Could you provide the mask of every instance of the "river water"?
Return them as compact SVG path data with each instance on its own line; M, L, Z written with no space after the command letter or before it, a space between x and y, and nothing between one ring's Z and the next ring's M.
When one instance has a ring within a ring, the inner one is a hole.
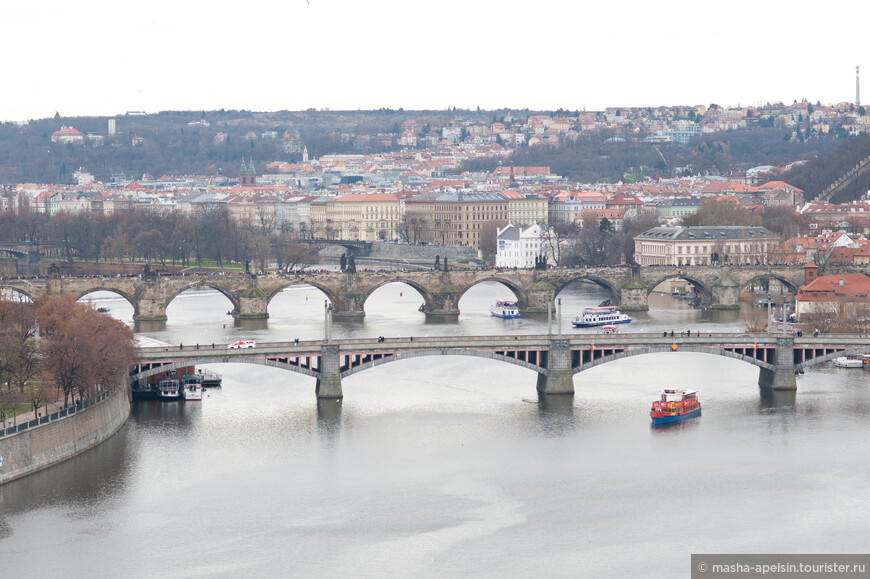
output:
M870 516L870 374L824 366L798 377L797 394L759 391L755 366L722 357L677 352L640 356L600 366L575 376L576 396L538 400L534 372L494 361L463 357L417 358L369 369L343 381L344 401L316 402L313 378L261 366L231 364L209 367L224 374L223 388L210 390L202 403L136 402L129 423L107 443L62 464L0 488L0 575L54 577L338 577L460 577L464 576L651 577L689 576L691 552L866 553ZM289 288L272 302L268 324L237 325L226 313L230 302L215 291L187 291L169 305L166 327L138 328L148 338L187 345L249 340L317 339L323 336L323 295L312 288ZM385 286L369 298L363 323L335 323L333 337L545 333L547 318L500 321L488 315L489 302L511 294L499 285L480 284L463 297L457 322L426 325L417 292L404 285ZM663 294L652 298L650 312L636 314L629 330L659 333L664 330L743 331L740 312L697 311ZM698 387L704 416L669 429L654 429L649 426L648 407L662 387ZM577 283L562 293L563 332L574 333L569 319L577 310L607 298L598 288ZM110 293L90 297L130 323L133 308Z

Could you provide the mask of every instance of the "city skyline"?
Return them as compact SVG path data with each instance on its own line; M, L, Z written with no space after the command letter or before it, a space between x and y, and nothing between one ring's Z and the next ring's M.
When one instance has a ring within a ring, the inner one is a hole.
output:
M544 0L533 5L516 1L463 3L447 0L426 7L397 1L291 0L279 5L259 0L221 12L159 0L140 11L121 9L102 0L87 0L74 6L51 0L43 3L2 7L0 16L10 25L0 41L0 48L9 56L0 103L0 121L16 121L54 116L111 116L133 111L246 109L257 111L319 109L345 110L391 108L440 110L452 107L472 109L601 110L607 107L702 105L740 106L805 99L826 104L856 101L855 71L863 56L860 37L837 30L812 30L812 37L804 36L809 16L791 8L738 1L725 13L702 13L683 1L613 7L581 7ZM846 2L834 2L827 11L848 13ZM801 48L800 39L811 40L812 50Z

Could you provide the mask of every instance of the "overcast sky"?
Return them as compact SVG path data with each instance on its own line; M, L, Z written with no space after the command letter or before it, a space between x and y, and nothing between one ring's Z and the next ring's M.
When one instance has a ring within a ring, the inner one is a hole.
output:
M102 0L6 0L0 3L0 52L3 56L0 89L0 120L25 120L51 116L114 115L130 111L241 109L264 110L404 108L408 109L460 107L600 110L608 106L710 105L735 106L806 98L826 104L855 100L855 66L865 64L865 77L870 79L870 46L859 32L848 32L849 22L861 24L869 10L860 3L836 0L824 3L738 0L710 5L693 1L614 1L589 3L564 0L247 0L235 3L158 0L137 3ZM870 101L870 82L866 82L864 102Z

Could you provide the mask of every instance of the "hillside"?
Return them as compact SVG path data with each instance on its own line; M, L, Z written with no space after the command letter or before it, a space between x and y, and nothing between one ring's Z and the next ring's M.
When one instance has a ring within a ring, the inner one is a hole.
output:
M783 180L805 191L805 197L808 201L820 194L827 187L856 166L862 160L870 157L870 134L865 133L855 137L819 154L805 163L794 168L783 176ZM859 198L870 190L870 171L867 171L830 200L835 203L848 202Z
M725 131L703 136L684 144L671 143L658 145L642 141L643 134L636 140L615 139L607 131L560 146L544 145L520 148L511 155L509 162L519 166L548 165L552 172L582 182L623 181L632 173L664 178L693 174L726 176L762 165L784 166L795 160L813 156L836 145L839 136L832 134L805 140L784 140L784 130L780 128L756 126L745 130ZM471 170L491 170L499 163L498 159L480 159L468 163L462 167Z
M71 183L74 171L83 166L99 180L107 182L113 174L122 173L136 180L146 172L153 176L199 174L236 177L242 158L253 158L260 172L271 161L300 162L304 144L312 159L330 153L375 153L400 149L397 143L403 122L411 120L423 125L454 121L485 124L508 115L524 119L536 111L501 111L463 110L413 111L385 109L373 111L166 111L154 114L128 114L111 117L62 117L34 120L23 125L0 123L0 185L24 182ZM749 128L708 134L684 144L667 143L659 146L644 141L644 131L620 135L606 129L554 145L522 146L510 158L515 165L549 165L554 173L584 182L624 180L628 174L665 177L692 174L730 175L762 164L783 165L795 160L818 155L838 143L842 133L821 134L805 140L789 139L783 129L758 122ZM72 126L86 137L83 145L51 143L51 135L63 126ZM478 159L462 168L470 170L494 170L498 159ZM108 136L108 119L115 119L117 134Z
M129 114L112 117L57 117L30 121L24 125L0 122L0 184L24 182L71 183L73 171L85 166L98 180L107 181L113 173L124 173L136 179L145 172L157 176L168 174L223 174L236 177L242 157L253 157L259 167L270 161L299 162L302 156L301 145L307 146L311 158L332 153L369 153L398 148L393 141L385 144L372 140L361 145L353 138L360 134L396 133L401 122L411 119L425 123L457 118L477 122L489 122L493 112L468 111L409 111L384 109L376 111L288 111L266 112L236 111L168 111L145 115ZM51 135L63 126L72 126L84 135L98 135L96 140L87 140L85 146L51 143ZM299 148L288 147L283 133L298 135ZM107 135L109 118L116 120L117 135ZM263 138L263 133L273 131L278 138ZM252 131L258 137L249 141L244 136ZM216 139L219 132L227 137L222 142Z

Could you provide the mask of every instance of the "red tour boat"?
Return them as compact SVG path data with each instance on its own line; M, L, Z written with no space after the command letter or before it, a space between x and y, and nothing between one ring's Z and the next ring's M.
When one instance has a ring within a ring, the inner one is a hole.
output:
M697 391L691 390L664 389L660 399L653 402L650 414L653 424L658 425L670 424L701 415L701 405L697 397Z

